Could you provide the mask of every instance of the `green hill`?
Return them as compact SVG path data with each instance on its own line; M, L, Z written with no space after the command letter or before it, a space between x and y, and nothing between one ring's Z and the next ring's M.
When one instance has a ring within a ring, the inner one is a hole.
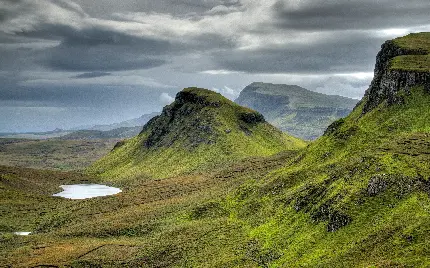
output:
M308 140L313 140L321 136L326 128L334 121L349 114L357 103L358 100L332 95L327 95L311 91L298 86L255 82L244 88L240 95L235 101L239 104L254 109L263 114L268 121L275 126L297 137Z
M250 186L242 187L228 199L231 215L239 215L236 219L245 223L249 240L255 244L251 260L258 261L261 266L280 267L428 267L430 263L430 249L427 245L430 240L430 108L430 72L417 72L415 68L400 71L390 67L399 55L412 55L417 52L409 40L430 40L428 33L410 35L385 43L378 55L374 79L364 98L349 116L330 125L323 136L304 150L295 160L295 164L275 170L263 180L256 181ZM409 43L407 49L400 44Z
M303 141L286 135L267 123L262 115L252 110L240 106L230 101L219 94L208 90L196 88L187 88L177 94L175 101L170 105L166 106L160 116L155 117L146 124L140 134L134 138L117 144L113 151L90 168L90 172L96 172L106 178L122 179L145 175L152 177L167 177L199 169L203 170L221 163L235 161L252 156L265 156L274 154L287 149L296 149L306 145Z
M417 50L408 40L428 40L429 35L425 33L412 35L385 43L377 57L374 80L363 98L350 115L331 124L320 139L299 150L291 150L270 156L243 158L239 161L226 162L213 168L185 174L177 171L177 166L170 170L171 174L182 174L161 179L112 182L123 185L123 192L117 196L80 201L61 202L55 205L40 198L47 210L28 226L34 228L35 234L26 238L1 235L0 266L14 264L19 267L47 266L52 265L78 267L185 267L430 267L430 108L430 72L393 69L391 63L400 55L415 55ZM249 145L248 137L271 134L274 128L262 122L259 114L231 103L208 91L196 89L187 89L178 95L174 104L165 108L161 116L148 123L138 137L119 146L100 163L108 167L119 165L119 170L113 169L112 174L119 174L134 169L130 159L135 159L140 172L144 175L142 163L150 165L147 155L169 160L165 154L172 146L190 154L210 145L217 147L221 144L219 136L189 123L214 114L218 135L225 134L225 125ZM29 171L8 171L7 176L0 177L7 189L20 186L11 179L24 178ZM25 212L26 207L18 195L10 195L7 209L18 208ZM8 217L3 225L10 230L14 228L18 217ZM183 159L175 158L182 165L188 161L187 154L180 154ZM157 161L163 173L167 164ZM98 179L108 180L107 172ZM30 207L31 215L36 215L34 207ZM236 145L242 156L244 148ZM266 127L271 131L262 132ZM229 140L222 135L224 142Z

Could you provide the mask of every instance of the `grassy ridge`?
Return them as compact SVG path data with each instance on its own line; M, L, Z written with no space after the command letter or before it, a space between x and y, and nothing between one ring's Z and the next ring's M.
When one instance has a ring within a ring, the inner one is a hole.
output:
M316 267L365 267L369 266L396 267L426 267L430 264L429 249L425 244L429 242L430 218L429 182L430 170L430 127L429 123L430 113L427 108L430 103L430 96L421 88L415 88L404 106L386 107L382 104L378 110L361 117L360 106L346 119L339 122L331 134L324 136L305 150L296 166L283 168L273 172L264 182L255 184L251 189L245 187L230 199L234 215L248 215L252 211L254 216L238 216L238 220L245 221L249 229L249 238L259 242L261 252L273 256L265 260L265 265L297 267L302 266Z
M305 142L285 134L263 121L251 121L255 120L261 120L256 112L233 103L219 94L208 90L190 88L184 90L184 98L191 98L184 101L179 98L172 104L165 108L161 116L148 124L138 136L127 141L119 146L111 153L93 165L88 171L97 173L106 179L120 181L142 176L161 178L198 170L206 170L220 164L237 160L252 156L268 156L284 150L305 147ZM147 145L149 140L154 140L155 145L151 147Z
M46 264L60 264L78 267L92 265L115 266L122 265L152 267L390 267L427 267L430 263L429 235L430 228L429 171L430 156L429 113L430 96L421 88L413 88L404 105L393 105L386 107L384 103L371 112L361 117L361 105L347 118L334 124L323 137L303 150L288 152L268 158L257 158L245 160L207 172L156 180L136 180L127 182L120 196L83 201L68 205L44 216L37 227L40 234L28 238L9 238L6 259L27 265ZM44 249L22 249L21 239L34 246L44 244ZM39 252L38 258L30 257Z
M241 160L231 161L226 157L224 164L216 165L216 159L204 152L199 156L199 147L216 145L217 150L228 149L233 143L212 143L224 132L223 141L236 130L239 139L232 140L239 151L256 152L240 144L254 134L267 152L272 150L265 140L264 129L254 129L257 125L241 120L243 113L255 119L257 115L226 103L224 109L217 110L219 98L215 94L205 98L187 95L197 102L204 102L210 106L201 118L193 106L172 106L165 111L165 115L178 115L186 111L191 119L211 118L218 123L188 136L186 130L197 128L187 120L174 121L168 116L146 127L139 137L117 146L110 158L104 160L100 170L120 166L111 172L113 183L121 185L124 191L115 196L72 202L61 202L52 210L37 217L37 223L33 224L36 234L28 237L18 237L3 233L0 239L0 265L16 264L22 267L41 265L59 265L75 267L350 267L430 267L430 109L430 95L422 85L395 93L404 97L401 103L389 105L385 102L365 114L361 111L367 100L363 100L348 117L334 122L327 130L324 136L302 149L292 150L266 157L245 157ZM27 177L19 173L2 177L5 187L12 189L25 189L25 183L10 183L18 178ZM213 166L196 165L177 171L178 167L188 161L200 161L200 157L214 162ZM161 171L154 169L152 174L146 173L153 159L149 155L168 161L169 157L179 162L157 162ZM18 195L9 195L15 208L26 199ZM169 155L166 144L182 153ZM129 161L146 164L134 170ZM30 196L38 194L30 189ZM176 133L184 133L179 139Z
M420 72L430 72L430 55L429 57L430 49L430 33L416 33L414 34L410 34L404 37L397 38L393 40L395 44L401 48L410 50L421 55L404 55L396 57L391 61L390 69L395 70L411 71Z

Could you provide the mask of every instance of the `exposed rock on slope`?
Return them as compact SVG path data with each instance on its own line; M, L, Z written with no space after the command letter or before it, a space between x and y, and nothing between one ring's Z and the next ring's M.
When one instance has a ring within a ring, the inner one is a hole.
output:
M428 92L430 92L430 69L429 65L430 59L430 33L420 33L418 34L411 34L407 36L388 41L383 44L379 53L378 52L375 68L375 76L370 86L365 95L363 113L367 113L384 101L389 105L403 102L403 96L398 94L401 89L405 90L406 94L410 94L410 88L419 85L423 85Z
M140 134L134 138L117 145L113 151L94 165L91 170L112 177L123 178L129 176L147 175L153 177L164 177L216 165L217 163L233 161L246 157L270 155L286 149L294 149L302 147L306 144L297 138L289 137L266 122L261 114L248 108L242 107L230 101L219 94L205 89L193 88L187 88L177 94L175 101L164 108L160 116L156 116L147 123Z
M272 124L284 131L301 138L311 140L321 136L328 125L340 117L344 117L349 114L358 101L340 96L332 96L310 91L299 86L262 83L252 83L243 90L236 101L238 104L249 107L258 111Z

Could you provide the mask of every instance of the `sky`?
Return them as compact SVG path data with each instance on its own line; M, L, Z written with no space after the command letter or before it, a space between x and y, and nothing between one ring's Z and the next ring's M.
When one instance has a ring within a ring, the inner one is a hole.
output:
M161 110L163 106L172 102L176 93L185 87L196 86L214 90L234 100L243 88L253 82L292 84L327 94L361 98L372 79L376 55L384 41L413 32L430 31L430 2L426 0L224 0L50 0L0 0L0 132L48 131L57 128L65 129L98 124L108 124L138 117L143 114Z

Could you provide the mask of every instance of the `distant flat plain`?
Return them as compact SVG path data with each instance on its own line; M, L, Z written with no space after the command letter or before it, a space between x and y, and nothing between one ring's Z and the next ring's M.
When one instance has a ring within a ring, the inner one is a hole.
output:
M98 139L76 140L49 139L41 140L26 139L4 138L0 138L0 165L44 169L67 171L76 170L80 171L110 151L119 139Z

